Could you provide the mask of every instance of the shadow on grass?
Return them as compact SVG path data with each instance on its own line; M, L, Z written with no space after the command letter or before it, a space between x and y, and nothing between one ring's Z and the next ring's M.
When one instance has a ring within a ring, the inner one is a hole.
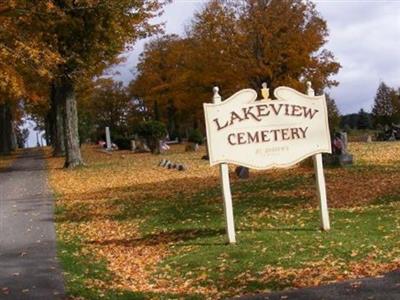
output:
M90 244L105 245L114 245L135 247L142 246L155 246L161 244L176 243L181 242L185 242L202 238L208 238L218 236L226 233L224 229L217 230L211 229L179 229L181 230L176 230L154 234L149 234L137 239L114 239L103 241L91 241Z
M169 225L187 222L192 225L194 220L213 223L213 219L221 219L223 212L223 207L220 187L218 183L211 186L201 183L195 178L186 178L160 183L166 187L166 191L160 194L160 187L154 188L154 184L138 184L127 187L103 189L95 193L69 194L67 198L78 199L78 201L70 202L67 209L59 206L57 210L57 222L81 222L93 220L114 219L121 221L146 218L154 225ZM251 181L236 181L231 188L234 199L235 212L240 215L252 209L264 208L276 209L303 205L311 200L306 197L280 196L279 192L292 190L302 185L310 185L310 178L301 176L292 176L270 180L267 176L261 176ZM105 209L100 212L96 208L101 200L103 204L105 199L109 202L105 205L119 208L117 212ZM179 187L169 192L168 187Z
M390 195L384 195L374 200L372 204L377 205L382 205L394 203L400 202L400 190L396 192L398 193L388 194Z

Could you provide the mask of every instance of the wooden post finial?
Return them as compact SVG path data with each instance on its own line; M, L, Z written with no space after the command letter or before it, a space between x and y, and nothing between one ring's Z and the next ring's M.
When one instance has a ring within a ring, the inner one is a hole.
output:
M311 81L307 81L306 86L307 84L307 95L310 96L315 96L315 92L313 88L312 89L312 85Z
M219 93L219 87L217 86L216 85L213 89L213 103L218 103L222 101L222 98L220 94Z

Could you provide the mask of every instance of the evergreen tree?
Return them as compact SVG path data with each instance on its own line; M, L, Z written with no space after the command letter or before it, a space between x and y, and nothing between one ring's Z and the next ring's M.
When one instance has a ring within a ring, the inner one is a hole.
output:
M394 113L393 114L393 122L397 124L399 124L400 122L400 89L398 89L397 92L394 89L392 92L392 101Z
M335 101L333 98L332 99L328 93L326 96L326 97L328 112L329 126L331 131L334 131L339 128L340 122L340 113Z
M374 104L372 111L373 118L375 125L382 125L391 124L393 120L394 111L393 100L393 92L395 92L382 81L379 86L375 97Z
M357 117L357 129L365 130L366 129L371 129L372 126L370 118L368 113L367 113L362 109L359 110Z

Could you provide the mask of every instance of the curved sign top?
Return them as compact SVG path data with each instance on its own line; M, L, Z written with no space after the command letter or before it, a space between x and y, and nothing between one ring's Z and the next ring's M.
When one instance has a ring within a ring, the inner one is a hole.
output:
M277 167L289 167L312 155L319 153L331 153L331 143L329 131L327 108L325 96L308 96L288 87L280 87L274 90L274 94L277 100L257 100L257 92L251 89L245 89L238 92L223 102L214 104L205 103L204 107L210 163L212 165L223 163L231 163L255 169L265 169Z

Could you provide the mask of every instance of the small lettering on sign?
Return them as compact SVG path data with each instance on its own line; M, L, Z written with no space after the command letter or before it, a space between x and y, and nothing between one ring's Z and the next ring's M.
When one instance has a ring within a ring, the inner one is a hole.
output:
M256 155L278 155L282 152L288 151L289 149L289 147L273 147L271 148L257 148L255 152Z

